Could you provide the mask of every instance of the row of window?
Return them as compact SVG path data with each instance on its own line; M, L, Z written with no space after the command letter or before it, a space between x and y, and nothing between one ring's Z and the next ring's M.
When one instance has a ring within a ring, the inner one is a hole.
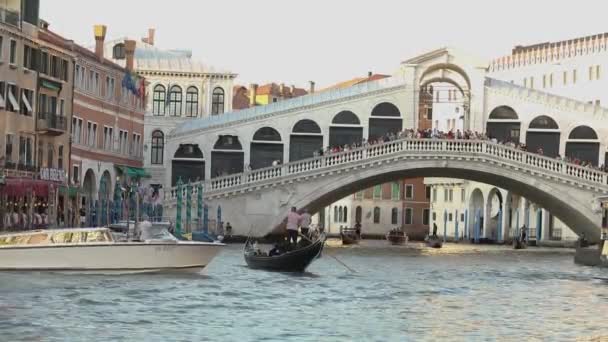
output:
M26 167L30 167L34 166L33 161L33 138L26 136L16 136L12 134L7 134L5 139L5 163L9 168L17 165ZM41 138L38 142L37 166L40 167L55 168L54 160L55 152L55 145L50 142L46 144L46 162L44 165L44 155L45 145ZM64 159L64 146L60 144L57 148L57 162L56 167L59 169L63 169ZM14 147L17 143L18 138L18 152L17 159L13 159L13 153Z
M129 140L129 132L126 130L119 130L118 135L118 146L114 149L114 128L109 126L104 126L103 131L102 140L99 142L98 131L98 123L87 120L85 128L83 118L72 117L72 138L74 143L83 145L94 148L99 148L108 151L113 151L120 154L135 157L142 157L142 138L140 134L136 133L132 133L130 143Z
M170 87L168 93L165 86L158 84L153 89L153 96L152 111L154 116L162 116L166 115L179 117L183 114L187 117L197 117L199 114L199 89L193 86L188 87L186 91L185 104L185 108L183 107L184 103L182 87L175 85ZM218 115L224 113L225 101L225 92L221 87L217 87L213 90L212 97L212 102L211 115Z
M116 78L108 75L105 76L104 86L102 88L103 76L99 72L91 68L87 69L86 67L78 64L75 68L75 87L79 90L105 99L112 102L116 100L117 96ZM130 91L122 89L124 90L120 92L120 102L125 105L129 104L138 108L142 108L146 104Z
M35 70L45 75L67 82L69 78L69 61L57 56L31 46L23 44L22 65L25 69ZM9 46L9 56L8 60L10 65L17 66L18 60L18 52L17 41L13 39L10 39ZM3 52L4 48L4 37L0 35L0 61L4 60L4 56Z
M454 189L448 188L444 188L444 202L453 202ZM438 199L437 194L437 187L433 187L432 192L433 193L432 200L433 202L437 202ZM464 188L461 188L460 191L461 202L464 202L466 197L466 192Z
M414 208L406 207L403 212L403 225L412 225L417 223L414 214ZM347 207L340 207L336 206L334 209L334 222L340 222L347 223ZM391 209L391 225L399 225L399 209L395 207ZM376 206L373 210L373 223L378 225L381 221L381 208ZM423 225L429 225L429 219L430 209L423 209L421 221ZM357 206L355 210L355 222L362 222L362 206Z
M29 89L24 88L20 89L16 84L0 81L0 108L13 112L22 114L28 116L32 116L33 112L32 108L34 93L34 91Z
M574 69L570 71L563 71L562 76L562 81L564 86L568 85L569 83L576 84L578 79L577 69ZM589 81L595 81L600 80L601 76L601 66L599 65L589 66L588 73L588 77ZM554 81L553 73L542 75L542 88L551 88L554 84L553 79ZM535 88L535 80L533 76L529 78L524 78L523 83L524 87Z
M452 222L454 220L454 216L453 213L448 213L447 216L447 220L448 222ZM465 215L464 213L460 213L460 222L464 222L465 220ZM433 221L436 222L437 220L437 213L435 212L433 212Z
M401 187L399 183L393 182L391 185L391 200L401 200ZM373 187L372 194L372 199L376 200L384 198L383 197L382 185L377 185ZM414 199L414 184L405 184L405 195L404 199ZM364 190L359 192L355 193L355 199L362 200L364 197ZM426 199L430 201L430 186L426 186L425 189L426 195Z

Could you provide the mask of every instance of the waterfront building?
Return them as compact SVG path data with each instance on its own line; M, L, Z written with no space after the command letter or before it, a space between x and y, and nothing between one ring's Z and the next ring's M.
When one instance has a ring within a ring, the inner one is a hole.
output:
M69 125L72 113L73 87L73 55L68 42L57 42L47 29L49 25L39 19L39 0L9 0L0 4L0 132L3 136L0 149L3 183L0 187L2 224L4 228L20 228L55 225L57 220L63 217L68 186L70 146Z
M157 189L162 188L166 175L173 175L168 185L175 185L179 177L185 182L205 179L204 168L212 156L201 153L207 146L185 144L177 151L168 155L165 148L168 135L177 126L187 121L207 117L220 117L226 112L232 111L233 81L237 75L229 71L215 69L193 58L191 51L162 49L156 46L155 29L149 29L147 36L140 40L132 40L125 38L110 40L104 43L104 55L119 65L133 70L136 75L146 78L146 94L143 141L143 151L144 167L150 177L144 180L145 185L150 185ZM234 157L231 147L226 145L224 150L217 153L216 158L223 160L227 166ZM133 53L132 61L127 58L129 53Z
M75 61L74 109L71 125L72 142L71 155L71 183L81 189L73 208L84 208L86 216L86 226L95 226L110 223L111 208L110 203L113 199L115 186L117 182L122 186L141 179L146 174L143 168L143 148L145 97L145 79L133 74L129 67L133 65L133 50L125 49L126 67L119 66L104 55L104 44L107 28L97 24L94 28L95 48L94 52L76 44L72 45ZM126 40L124 46L134 45L134 42Z

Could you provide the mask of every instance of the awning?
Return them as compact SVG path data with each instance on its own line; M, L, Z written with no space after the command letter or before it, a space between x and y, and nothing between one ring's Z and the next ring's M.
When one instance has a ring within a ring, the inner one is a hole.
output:
M55 91L59 91L61 90L61 86L58 85L54 82L48 80L42 79L40 85L45 88Z
M126 166L120 165L116 165L116 167L120 169L126 175L131 178L149 178L150 176L146 171L145 169L141 168Z
M18 102L15 97L11 90L11 88L9 88L8 91L8 97L10 102L12 106L15 110L18 110L19 108Z
M26 107L29 114L30 113L31 115L32 111L32 108L26 95L24 91L22 94L22 100Z
M31 194L42 197L48 197L49 187L52 183L46 181L29 179L30 178L5 178L5 184L0 188L0 192L1 192L9 196L24 197Z
M4 108L6 107L6 103L4 98L4 94L0 94L0 108Z

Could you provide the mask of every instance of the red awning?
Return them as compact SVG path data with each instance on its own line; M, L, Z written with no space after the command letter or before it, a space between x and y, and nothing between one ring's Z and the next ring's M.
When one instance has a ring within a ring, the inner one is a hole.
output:
M49 187L53 183L48 181L18 178L6 178L6 183L4 186L0 186L0 192L5 194L9 196L13 196L20 197L29 195L35 193L36 196L43 197L48 197Z

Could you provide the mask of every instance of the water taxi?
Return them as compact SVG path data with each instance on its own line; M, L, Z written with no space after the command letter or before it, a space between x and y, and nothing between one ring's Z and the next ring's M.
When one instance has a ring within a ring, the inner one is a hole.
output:
M113 274L177 271L198 272L208 265L220 250L223 244L191 241L179 241L166 230L155 230L149 223L133 233L137 238L120 239L109 228L84 228L28 231L0 235L0 271L46 271Z

